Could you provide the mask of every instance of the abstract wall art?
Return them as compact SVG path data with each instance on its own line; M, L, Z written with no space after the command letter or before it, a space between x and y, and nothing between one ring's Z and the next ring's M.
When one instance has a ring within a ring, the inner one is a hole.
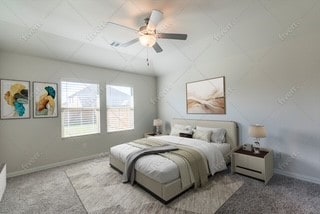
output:
M1 114L0 118L3 119L23 119L30 118L30 104L29 99L30 83L29 81L15 80L9 80L1 79L0 85L1 89L0 88L1 93L0 97L1 101L0 103L1 107Z
M58 85L57 83L37 82L33 82L33 117L36 118L40 118L57 117L58 115L57 103L58 99Z
M194 114L226 114L225 101L225 77L219 77L215 78L204 80L193 82L186 83L187 103L187 113Z

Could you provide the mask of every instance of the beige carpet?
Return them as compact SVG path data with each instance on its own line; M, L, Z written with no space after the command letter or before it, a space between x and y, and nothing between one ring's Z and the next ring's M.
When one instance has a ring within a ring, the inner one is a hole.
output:
M0 204L0 213L11 214L29 213L68 214L82 214L91 213L116 214L155 213L159 214L204 213L227 213L247 214L266 213L319 213L320 207L320 185L278 175L274 175L266 187L263 182L236 174L232 175L227 171L218 174L210 179L210 183L206 188L189 191L166 206L160 203L147 193L136 186L125 185L120 182L120 174L109 167L107 158L102 158L55 168L8 179L5 193ZM225 202L230 195L232 196Z
M197 189L192 189L176 199L167 205L164 205L142 189L136 185L125 184L121 183L121 174L116 171L109 166L109 162L107 158L101 158L93 161L76 164L71 166L66 169L66 173L70 180L80 199L88 213L176 213L214 213L218 208L222 206L231 195L240 188L243 182L227 173L220 173L210 178L209 183L206 187Z

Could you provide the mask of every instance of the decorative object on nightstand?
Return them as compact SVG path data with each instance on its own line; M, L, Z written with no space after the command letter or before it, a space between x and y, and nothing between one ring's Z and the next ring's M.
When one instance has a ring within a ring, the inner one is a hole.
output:
M262 125L254 124L256 125L251 125L249 128L249 135L257 140L254 143L254 152L255 154L259 154L260 152L260 145L259 140L266 137L266 130L263 125Z
M160 129L160 128L162 125L162 120L160 119L154 119L153 122L153 126L157 127L156 128L156 132L155 133L156 135L160 135L161 134Z
M243 144L242 147L242 149L248 151L252 152L253 149L252 144Z
M260 153L258 154L252 153L254 152L244 150L242 147L238 147L240 148L235 149L232 154L231 157L231 172L233 173L237 173L245 175L256 178L262 180L267 184L267 183L271 178L273 175L273 151L269 149L264 149L266 148L261 149Z

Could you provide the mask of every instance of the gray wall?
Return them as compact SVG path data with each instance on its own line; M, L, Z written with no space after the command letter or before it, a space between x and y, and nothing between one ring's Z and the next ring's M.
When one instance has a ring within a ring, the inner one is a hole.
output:
M100 83L101 97L101 133L87 136L61 139L61 123L60 116L56 118L36 119L0 120L0 162L6 162L8 172L12 175L28 172L56 165L60 162L68 163L72 160L77 159L79 160L109 151L110 146L129 141L143 136L143 133L152 129L152 121L157 115L157 106L151 103L150 99L154 98L156 94L156 77L139 75L69 63L22 55L15 54L4 52L0 52L0 78L5 79L17 79L22 80L56 82L60 83L61 80L67 80L85 82ZM111 133L106 132L105 84L108 83L134 87L135 109L135 129L132 131L127 131Z
M320 130L320 98L319 94L320 88L320 74L319 70L320 64L320 58L319 25L313 27L313 33L305 30L301 23L301 29L298 29L300 36L295 36L290 31L287 39L280 38L271 45L257 50L240 50L227 35L221 40L212 42L210 46L203 50L197 50L200 54L197 58L188 61L190 65L188 70L182 69L175 73L166 74L158 79L158 95L156 101L159 107L159 117L167 122L167 129L172 118L206 119L217 120L232 120L238 122L240 126L240 144L254 142L248 135L248 125L257 123L265 125L268 132L268 137L262 140L262 146L272 148L275 152L275 166L276 172L298 178L320 183ZM226 103L227 113L223 115L206 115L186 114L186 82L200 80L220 76L226 76ZM180 68L186 67L182 63ZM310 23L304 23L307 27Z

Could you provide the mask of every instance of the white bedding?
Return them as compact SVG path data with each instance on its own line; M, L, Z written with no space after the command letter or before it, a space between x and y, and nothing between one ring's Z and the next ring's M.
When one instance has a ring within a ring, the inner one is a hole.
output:
M188 138L184 138L173 136L165 135L167 136L157 136L152 138L162 139L166 141L178 144L191 146L200 151L207 157L209 169L212 175L219 171L226 169L226 164L223 155L226 151L230 152L230 144L229 147L229 151L227 148L228 146L222 146L223 144L218 145L215 143L208 143L204 141L196 139ZM159 155L148 155L142 157L138 159L135 165L136 170L157 181L160 183L166 183L170 182L179 178L179 170L176 164L172 161L166 158ZM129 144L121 144L110 148L110 151L113 156L118 159L125 163L127 156L131 153L141 149Z
M229 156L229 154L231 150L231 145L227 143L211 143L213 144L218 147L218 148L222 153L225 158L228 154Z

